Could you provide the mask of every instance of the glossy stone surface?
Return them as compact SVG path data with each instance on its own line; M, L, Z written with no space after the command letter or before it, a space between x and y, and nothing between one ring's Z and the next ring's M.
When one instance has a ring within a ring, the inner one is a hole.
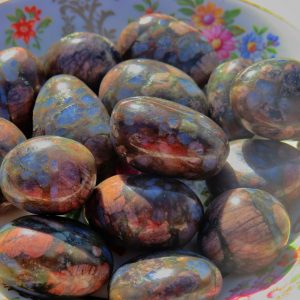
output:
M33 55L30 51L20 47L15 47L0 51L0 117L4 118L12 122L23 131L26 135L30 135L32 130L32 111L34 106L35 100L41 86L44 82L44 71L41 63L38 58Z
M216 196L230 189L242 187L249 188L257 188L267 191L277 198L287 203L298 200L300 196L300 152L290 145L277 141L253 139L247 140L237 140L230 143L230 153L228 157L227 162L221 172L207 181L208 188L212 194Z
M87 202L85 210L89 223L106 235L109 241L115 240L119 245L125 245L134 249L147 247L156 249L170 247L181 247L191 240L200 226L204 214L202 204L195 194L184 184L177 180L140 175L116 175L100 183L95 189L91 199Z
M146 59L133 59L121 63L117 65L109 71L102 81L99 92L99 96L110 114L114 107L119 101L129 97L138 96L147 96L156 97L172 101L189 107L206 115L208 111L207 99L205 95L192 78L180 70L170 65L157 61Z
M21 143L26 140L26 138L24 134L11 122L3 118L0 118L0 166L5 156L5 155L17 145ZM8 207L8 206L3 196L1 190L0 192L0 214L4 212L5 212ZM3 205L3 202L5 202L5 205Z
M113 149L110 139L110 133L109 116L104 106L97 96L81 81L75 77L70 75L57 75L47 81L41 90L37 98L33 113L33 130L34 136L45 135L54 135L69 138L77 141L83 144L91 151L95 158L99 174L106 163L107 165L113 154Z
M0 230L0 278L6 284L16 289L39 297L36 299L44 299L44 295L49 297L46 299L56 299L56 296L80 296L89 294L97 290L106 283L110 276L112 268L112 256L108 249L98 235L88 227L80 223L65 218L55 217L27 216L15 220L3 226Z
M81 144L72 140L60 137L51 136L34 138L26 141L16 147L4 158L0 171L0 184L4 197L13 204L18 207L32 213L51 214L64 214L74 209L81 207L92 191L96 182L96 169L94 157L88 149Z
M75 32L64 37L59 41L50 47L44 57L44 61L48 78L60 74L67 74L75 76L84 82L96 93L98 92L100 83L105 74L116 64L120 61L120 56L112 42L106 38L95 33L87 32Z
M230 101L230 90L235 78L239 74L253 63L252 61L239 58L231 61L225 62L217 67L212 74L207 85L207 96L209 107L209 112L210 116L216 123L220 125L227 135L230 140L245 138L249 138L254 135L244 128L240 120L235 114L232 109Z
M185 252L164 252L149 256L122 266L114 273L110 282L109 297L110 300L126 299L127 300L158 300L173 299L206 300L213 300L220 293L222 286L222 276L216 266L206 259L193 253L189 252Z
M290 232L290 222L289 217L283 205L270 194L262 190L241 188L231 190L224 193L215 199L209 206L206 212L206 225L203 231L199 233L199 247L201 254L211 260L220 268L223 273L234 273L245 274L259 271L263 269L271 263L278 255L283 248L287 245Z
M191 109L173 102L157 98L147 97L133 97L120 102L115 108L111 117L111 123L112 131L111 135L113 144L117 153L126 159L128 163L135 168L145 172L167 176L191 179L196 178L202 179L210 177L220 171L225 163L229 149L226 135L221 128L206 116Z
M121 33L118 42L117 47L119 51L124 59L137 58L146 58L158 60L174 66L182 70L189 75L201 86L206 83L211 73L218 64L218 59L216 54L213 49L205 40L201 38L201 33L195 28L171 16L156 13L146 15L134 22L129 23Z
M237 77L231 89L231 100L234 111L240 117L243 124L246 128L257 135L275 140L300 139L300 120L299 116L300 104L300 62L295 60L271 59L259 62L248 68Z

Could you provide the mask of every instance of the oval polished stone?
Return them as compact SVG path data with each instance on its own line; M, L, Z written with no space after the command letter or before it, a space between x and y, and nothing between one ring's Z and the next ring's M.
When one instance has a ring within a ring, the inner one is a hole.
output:
M133 59L121 63L117 65L108 72L102 81L99 92L99 96L110 114L117 103L125 98L136 96L148 96L161 98L175 102L189 107L204 114L207 114L208 108L206 97L202 90L199 88L192 78L180 70L170 65L157 61L146 59Z
M81 144L72 140L60 137L49 136L30 139L17 146L6 155L1 166L0 173L0 184L4 197L13 204L19 208L32 213L51 214L64 214L82 206L94 188L96 181L96 169L94 157L88 149Z
M176 67L182 70L193 78L198 85L204 85L207 81L211 73L219 62L216 54L210 44L201 38L201 33L195 28L171 16L156 13L146 15L134 22L129 23L121 33L117 45L119 51L125 60L132 58L146 58L153 59L167 63Z
M66 218L56 217L44 217L31 215L17 219L3 226L0 230L0 278L7 285L13 288L31 295L38 296L38 299L56 299L56 296L81 296L89 294L97 290L105 284L109 278L112 270L112 255L99 236L88 227L80 223Z
M9 151L19 144L25 141L26 139L25 135L11 122L3 118L0 118L0 165L1 165L4 158ZM4 212L8 207L7 203L4 198L1 191L0 192L0 214ZM6 209L3 211L4 207ZM5 202L5 205L2 203Z
M37 98L33 113L33 130L34 136L49 135L61 136L75 140L81 143L89 149L95 157L98 173L108 164L113 155L113 148L110 139L110 133L109 116L104 106L98 97L81 81L75 77L70 75L57 75L47 81L41 90Z
M120 299L133 300L182 299L197 300L214 300L220 292L222 287L222 277L219 270L208 260L196 254L189 252L164 252L145 257L133 262L128 263L120 267L113 275L110 282L109 295L109 300L116 300Z
M239 119L233 111L230 101L230 90L235 78L239 74L253 63L252 61L240 58L231 61L225 62L217 67L212 74L207 85L207 98L208 100L210 117L224 130L230 140L234 140L244 138L249 138L253 136L253 134L246 130Z
M290 232L290 219L283 205L270 194L264 191L256 189L251 189L242 188L230 190L224 193L212 201L206 212L206 225L203 231L199 232L199 244L200 252L206 257L211 260L220 268L223 273L234 273L245 274L260 271L273 262L283 248L287 245Z
M41 63L38 58L33 55L30 51L20 47L15 47L0 51L0 100L1 104L0 109L0 117L4 118L12 122L23 131L26 135L30 135L32 130L32 113L36 97L42 84L44 83L44 71Z
M300 62L295 60L271 59L259 62L248 68L237 77L231 89L231 100L234 111L240 117L243 124L246 128L257 135L271 139L276 140L300 139L300 120L299 116L300 102Z
M117 175L105 180L96 187L91 198L87 203L85 208L86 216L90 224L108 236L108 240L113 240L120 245L126 245L126 247L139 248L152 248L179 247L185 245L194 236L201 224L203 213L204 215L202 204L196 195L184 184L177 180L140 175L124 176Z
M281 142L268 140L251 139L249 140L239 140L230 143L230 153L224 168L215 176L207 180L207 184L210 192L216 196L228 190L241 187L250 188L256 188L264 190L270 193L279 199L287 203L298 199L300 195L300 152L292 146Z
M87 32L75 32L64 37L50 47L44 57L44 62L47 76L49 77L60 74L67 74L75 76L84 82L96 93L98 92L100 83L105 74L116 64L120 61L120 56L112 42L106 38L95 33Z
M220 171L225 163L229 149L226 135L220 127L209 118L189 108L170 101L145 96L143 97L135 97L129 98L119 103L115 108L111 117L112 136L112 141L117 153L122 157L126 158L127 162L135 168L141 171L156 174L174 177L180 177L190 179L197 178L202 179L210 177Z

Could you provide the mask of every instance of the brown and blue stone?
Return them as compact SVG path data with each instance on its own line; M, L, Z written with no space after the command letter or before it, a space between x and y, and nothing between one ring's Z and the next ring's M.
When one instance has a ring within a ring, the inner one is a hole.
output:
M230 142L230 153L224 168L215 176L207 180L207 184L210 191L215 197L224 192L234 188L244 187L245 188L256 188L264 190L270 193L277 198L286 203L290 203L299 199L300 195L300 152L290 145L277 141L253 139L248 139Z
M44 136L28 140L17 146L5 156L0 171L0 184L4 197L10 202L17 207L32 213L51 214L64 214L70 211L81 207L90 195L96 183L96 170L95 159L89 150L81 144L72 140L60 137L50 136Z
M109 300L116 300L122 299L131 300L155 300L178 299L201 300L212 300L216 298L222 289L222 277L220 272L215 265L205 258L191 252L177 251L169 251L141 258L135 261L128 262L115 271L111 279L109 289Z
M106 109L100 100L88 86L74 76L68 75L57 75L47 81L41 90L37 98L33 113L33 132L34 136L49 135L61 136L75 140L81 143L91 151L95 158L99 177L110 163L113 153L113 148L110 139L110 133L109 116Z
M300 140L300 120L299 116L300 104L300 62L295 60L279 59L271 59L259 62L249 67L237 77L231 89L231 102L234 111L241 120L244 126L256 135L275 140L287 140L289 139Z
M120 56L112 42L106 38L95 33L87 32L75 32L64 37L49 48L43 59L45 66L47 78L49 78L55 75L64 74L74 75L86 84L96 93L98 93L100 83L105 74L116 64L120 61Z
M191 240L201 225L204 212L201 202L194 192L184 184L178 180L141 175L116 175L105 180L96 187L90 200L86 203L85 210L86 217L90 224L106 236L109 241L119 245L125 245L134 249L139 248L150 248L157 249L170 247L172 248L181 247Z
M241 122L232 109L230 101L230 90L236 76L252 64L254 62L240 58L231 61L225 62L217 67L212 74L207 85L207 96L209 107L209 112L210 116L216 123L220 125L227 135L230 140L234 140L244 138L249 138L254 135L244 128Z
M221 269L222 273L234 273L245 274L259 271L263 269L273 262L283 248L287 245L290 232L290 219L283 205L275 198L270 194L264 191L256 189L240 188L227 191L212 201L205 214L206 221L206 225L203 230L199 232L199 248L201 253L206 257L212 261Z
M113 144L117 153L127 161L133 167L143 172L172 177L177 177L191 179L203 179L208 178L219 172L224 165L229 151L228 141L225 133L219 126L206 116L194 110L176 103L158 98L141 96L129 98L118 103L113 112L111 118L111 136Z
M198 85L203 86L207 81L211 73L219 63L217 56L212 47L205 40L201 38L201 33L195 28L171 16L156 13L146 15L134 22L132 22L122 31L118 41L117 47L122 56L125 60L133 58L145 58L158 60L174 66L182 70L194 79Z
M20 47L15 47L0 51L0 117L4 118L11 121L27 135L30 135L32 131L32 113L36 97L39 91L41 86L44 82L44 71L41 63L38 58L33 55L30 51Z
M206 97L202 90L199 88L192 78L180 70L170 65L157 61L146 59L133 59L121 63L117 65L108 72L101 83L99 94L100 98L110 114L117 103L125 98L136 96L147 96L156 97L172 101L189 107L206 115L208 111L208 107Z
M7 285L15 289L37 297L37 299L55 299L64 296L83 296L94 292L103 286L109 279L112 269L112 255L99 236L87 226L75 221L59 217L45 217L32 215L17 219L7 224L0 228L0 279Z
M25 135L11 122L3 118L0 118L0 165L1 165L4 158L9 151L19 144L25 141L26 139ZM1 213L8 207L7 203L4 198L1 191L0 192L0 213ZM5 202L5 204L2 203Z

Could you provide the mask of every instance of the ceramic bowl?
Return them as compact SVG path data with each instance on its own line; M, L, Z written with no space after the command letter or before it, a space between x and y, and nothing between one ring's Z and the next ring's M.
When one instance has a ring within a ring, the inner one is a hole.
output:
M281 19L245 1L229 0L118 0L20 0L0 1L0 17L1 21L0 44L0 49L18 45L27 48L38 55L42 55L52 43L67 34L76 31L92 31L106 36L115 42L122 29L132 20L149 13L158 12L171 14L197 27L212 45L216 45L213 40L221 39L223 45L230 45L230 47L220 47L217 52L220 59L242 57L257 60L275 57L287 57L300 59L299 47L294 46L300 44L300 32ZM273 265L263 272L247 276L231 276L225 277L222 293L217 300L234 300L299 299L300 289L300 234L300 204L299 208L295 207L292 214L293 231L289 247L282 254ZM0 300L7 299L11 300L30 299L0 284ZM202 201L209 196L203 183L198 182L193 186L201 196ZM16 210L1 217L0 225L24 213ZM134 252L126 255L115 255L115 267L130 256L134 256ZM106 296L105 288L95 295ZM247 46L251 43L252 47Z

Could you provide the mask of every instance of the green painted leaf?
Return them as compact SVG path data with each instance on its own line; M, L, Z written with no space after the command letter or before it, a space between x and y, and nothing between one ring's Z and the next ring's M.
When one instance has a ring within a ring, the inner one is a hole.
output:
M34 48L38 49L42 48L41 47L39 40L41 40L37 37L36 36L35 41L32 45Z
M194 11L192 9L188 8L180 8L179 11L183 14L188 16L192 16L194 13Z
M134 7L137 11L144 12L146 9L144 5L140 4L136 4L135 6L134 4Z
M23 11L19 8L17 8L16 11L16 17L18 21L22 19L26 20L26 16Z
M15 23L16 22L18 22L18 20L15 16L11 15L8 15L6 16L8 20Z
M224 19L224 23L227 28L234 23L234 19Z
M260 31L258 27L255 25L253 25L253 29L255 33L259 34L259 30Z
M40 23L37 28L38 29L44 29L48 27L52 22L52 19L48 17L46 18L44 18Z
M12 45L15 46L17 46L17 44L15 40L13 38L12 43Z
M241 35L247 31L241 27L237 25L232 25L227 27L230 32L231 32L233 36L237 36Z
M273 48L266 48L266 49L269 53L276 54L277 54L277 50Z
M196 4L199 5L203 4L204 0L195 0Z
M229 10L225 11L224 15L224 19L233 19L240 15L241 11L241 9L232 9L234 10Z
M196 6L194 2L191 0L177 0L177 4L179 5L186 6L194 7Z
M152 6L152 1L150 0L143 0L144 3L150 6Z
M264 27L260 29L258 33L260 35L262 35L268 31L268 28L266 27Z
M5 40L5 44L8 45L10 45L12 41L12 35L8 35Z
M152 8L154 12L155 11L157 10L159 6L159 2L156 2L152 4Z
M237 53L233 52L232 54L231 52L231 59L235 59L239 57Z

